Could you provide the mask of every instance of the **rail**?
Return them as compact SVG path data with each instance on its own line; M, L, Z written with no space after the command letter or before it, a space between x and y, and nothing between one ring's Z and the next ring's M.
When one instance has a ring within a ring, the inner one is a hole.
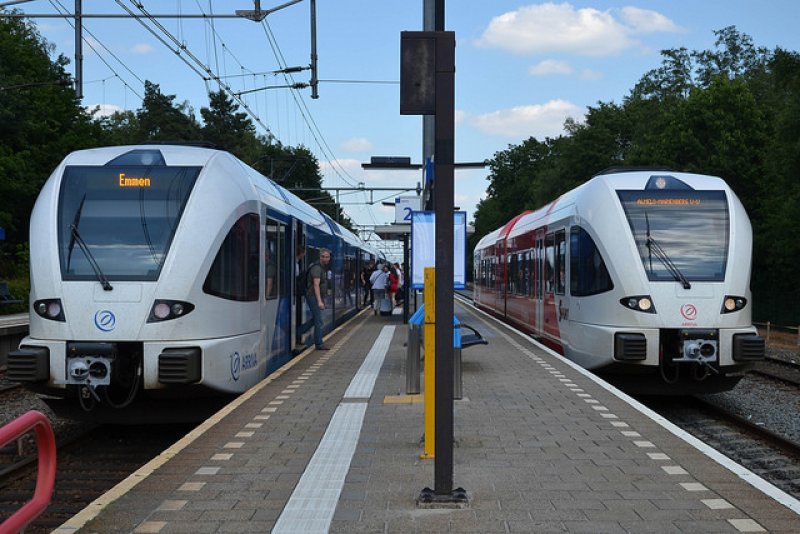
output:
M3 522L0 526L0 534L10 534L20 532L46 509L52 498L56 473L56 449L54 433L49 421L43 413L33 410L18 417L0 428L0 447L18 438L32 430L35 430L38 454L38 469L37 480L33 498Z

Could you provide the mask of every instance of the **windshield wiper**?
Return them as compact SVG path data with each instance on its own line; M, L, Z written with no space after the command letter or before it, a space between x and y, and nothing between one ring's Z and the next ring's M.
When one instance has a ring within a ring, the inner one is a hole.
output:
M86 197L86 194L84 194L80 204L75 214L71 228L73 227L77 229L81 217L82 211ZM71 233L70 240L68 246L68 256L66 264L66 270L69 270L71 263L71 258L74 247L75 241L75 236Z
M105 291L110 291L114 289L109 282L108 279L102 271L90 250L82 238L75 224L71 224L70 227L73 242L77 242L79 246L88 260L97 278Z
M686 278L655 239L651 236L650 231L649 218L645 212L646 224L647 222L646 235L647 236L646 245L648 249L650 262L650 269L652 274L652 255L656 256L673 276L676 280L681 282L684 289L691 289L691 284Z

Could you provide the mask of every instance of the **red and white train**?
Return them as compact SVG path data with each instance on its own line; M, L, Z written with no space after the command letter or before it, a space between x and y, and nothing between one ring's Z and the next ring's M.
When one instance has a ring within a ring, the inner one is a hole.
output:
M717 392L733 388L753 362L764 358L764 341L752 325L750 283L752 247L752 228L741 202L722 178L670 171L609 169L536 211L526 211L481 239L474 251L474 303L538 338L584 368L592 370L628 392L646 394L676 394Z

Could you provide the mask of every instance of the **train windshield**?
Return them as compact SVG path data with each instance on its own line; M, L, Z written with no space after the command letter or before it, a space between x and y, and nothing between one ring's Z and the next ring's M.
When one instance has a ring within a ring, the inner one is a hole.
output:
M724 281L729 243L729 215L725 191L661 190L629 191L617 191L631 229L644 267L650 281Z
M58 230L60 262L63 280L94 280L100 277L98 270L110 280L152 281L157 280L188 198L200 171L200 167L136 166L108 166L71 166L66 168L61 186L59 201Z

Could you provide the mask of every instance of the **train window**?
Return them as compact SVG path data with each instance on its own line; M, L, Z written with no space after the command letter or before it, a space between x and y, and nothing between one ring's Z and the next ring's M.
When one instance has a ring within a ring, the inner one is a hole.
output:
M285 225L271 219L266 223L265 234L265 248L264 252L265 274L265 298L269 300L277 298L279 296L288 296L288 281L284 280L282 266L284 261L285 239Z
M59 195L58 218L58 234L61 271L64 280L96 280L93 260L109 280L157 281L179 223L185 206L200 171L200 167L177 167L124 165L95 167L69 166L65 170ZM85 242L92 260L78 244L77 239Z
M578 226L572 226L570 234L570 291L573 296L588 296L612 290L614 286L600 252L591 236L582 228Z
M287 225L278 222L277 229L277 251L276 264L277 272L276 277L279 281L279 285L278 292L281 297L289 297L291 293L290 280L291 268L288 268L290 260L285 257L288 250L287 235Z
M670 261L688 281L724 281L729 243L729 219L727 198L724 191L672 190L616 191L623 207L645 270L650 281L674 281L677 276L669 266Z
M259 214L251 213L245 215L236 221L223 242L217 254L205 281L203 287L205 293L231 300L240 301L257 301L259 293L259 274L260 252Z
M566 252L565 231L561 230L555 233L556 268L555 273L556 277L555 292L562 295L565 294L566 272Z
M554 238L554 234L551 233L546 236L545 243L544 271L545 291L547 293L553 293L555 288L555 273L554 269L555 265Z
M531 296L532 293L531 290L532 285L531 280L531 259L532 253L529 251L525 253L525 270L524 274L525 286L525 292L524 292L526 296Z
M542 298L542 282L543 278L542 271L542 257L543 245L542 240L540 237L536 242L536 247L534 251L534 294L535 298L540 299Z
M517 292L518 282L517 278L518 272L518 262L516 253L509 256L510 262L507 293L512 294L516 294Z

